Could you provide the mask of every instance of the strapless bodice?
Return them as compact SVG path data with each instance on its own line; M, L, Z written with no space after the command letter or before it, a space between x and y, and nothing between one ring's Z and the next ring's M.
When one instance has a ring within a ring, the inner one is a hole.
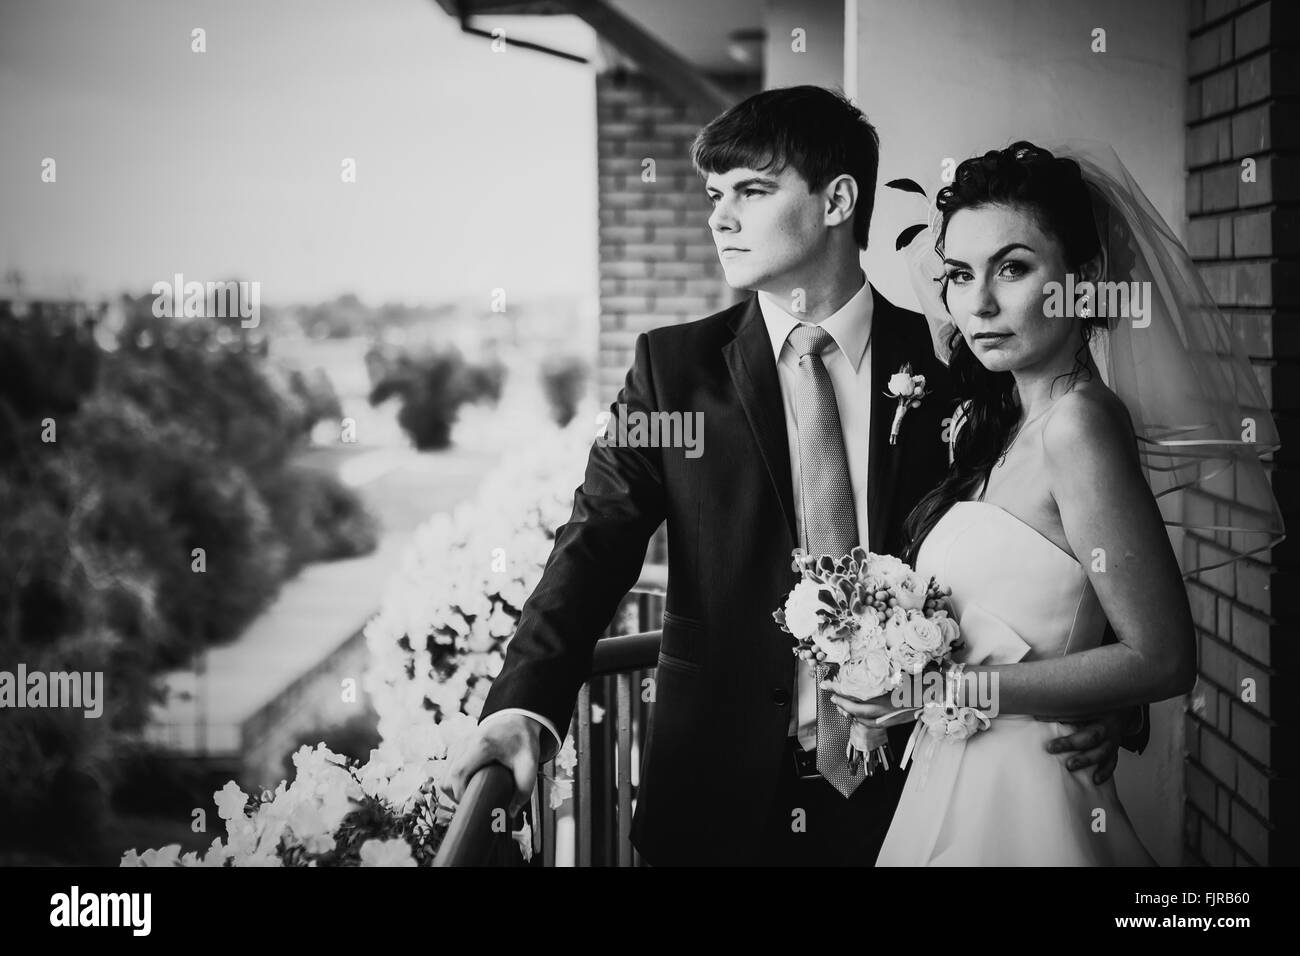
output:
M1106 619L1083 566L1048 538L1000 506L981 501L964 501L955 503L936 524L921 545L916 564L918 572L935 577L940 585L952 587L953 614L959 622L965 643L957 658L969 664L994 664L1046 658L1082 650L1099 645L1106 629Z

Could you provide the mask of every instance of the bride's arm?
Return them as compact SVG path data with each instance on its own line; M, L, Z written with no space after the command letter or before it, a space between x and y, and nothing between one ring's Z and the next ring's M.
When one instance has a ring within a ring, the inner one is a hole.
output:
M1196 641L1187 593L1157 505L1141 469L1132 426L1124 406L1111 393L1085 391L1066 394L1044 424L1042 435L1050 485L1069 544L1085 570L1119 642L1051 659L1016 664L967 667L966 672L997 671L998 708L1000 713L1071 716L1085 715L1166 699L1188 692L1196 679Z

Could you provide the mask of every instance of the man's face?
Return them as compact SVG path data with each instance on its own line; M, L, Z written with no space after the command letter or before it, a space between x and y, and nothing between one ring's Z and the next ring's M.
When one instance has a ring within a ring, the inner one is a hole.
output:
M776 295L790 295L792 289L800 285L800 276L824 249L829 231L826 225L821 192L810 192L808 183L790 166L778 174L737 167L723 174L710 173L704 185L714 208L708 220L728 285L739 289L766 291Z

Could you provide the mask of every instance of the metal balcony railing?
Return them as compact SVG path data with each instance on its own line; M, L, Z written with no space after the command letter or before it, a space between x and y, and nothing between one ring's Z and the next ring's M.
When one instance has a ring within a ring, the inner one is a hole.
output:
M641 864L629 838L640 764L653 703L652 683L662 632L650 627L661 620L668 573L663 565L647 565L616 617L610 633L597 642L593 651L591 678L580 691L572 724L577 758L573 780L574 862L577 866L635 866ZM511 858L510 837L501 831L497 809L508 806L513 794L513 777L507 768L496 763L478 771L470 781L434 862L436 866L490 865ZM558 817L549 805L556 767L553 759L542 766L537 788L523 814L533 830L533 864L554 867L556 860ZM629 610L635 615L635 624L629 623ZM630 628L635 633L617 633Z

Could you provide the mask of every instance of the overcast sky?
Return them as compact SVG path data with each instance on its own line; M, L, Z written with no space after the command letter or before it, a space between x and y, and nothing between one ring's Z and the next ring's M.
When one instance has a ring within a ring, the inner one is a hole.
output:
M0 272L18 267L38 285L65 290L73 282L86 294L141 291L177 272L201 281L231 277L259 280L264 303L322 299L350 290L368 301L430 302L506 288L511 301L552 293L595 294L597 245L594 68L519 49L493 54L488 40L467 34L432 0L0 0ZM490 18L477 23L589 57L595 56L593 33L572 18ZM206 29L207 53L191 53L191 29ZM340 182L341 161L356 159L357 183ZM57 183L40 181L44 158L56 160Z

